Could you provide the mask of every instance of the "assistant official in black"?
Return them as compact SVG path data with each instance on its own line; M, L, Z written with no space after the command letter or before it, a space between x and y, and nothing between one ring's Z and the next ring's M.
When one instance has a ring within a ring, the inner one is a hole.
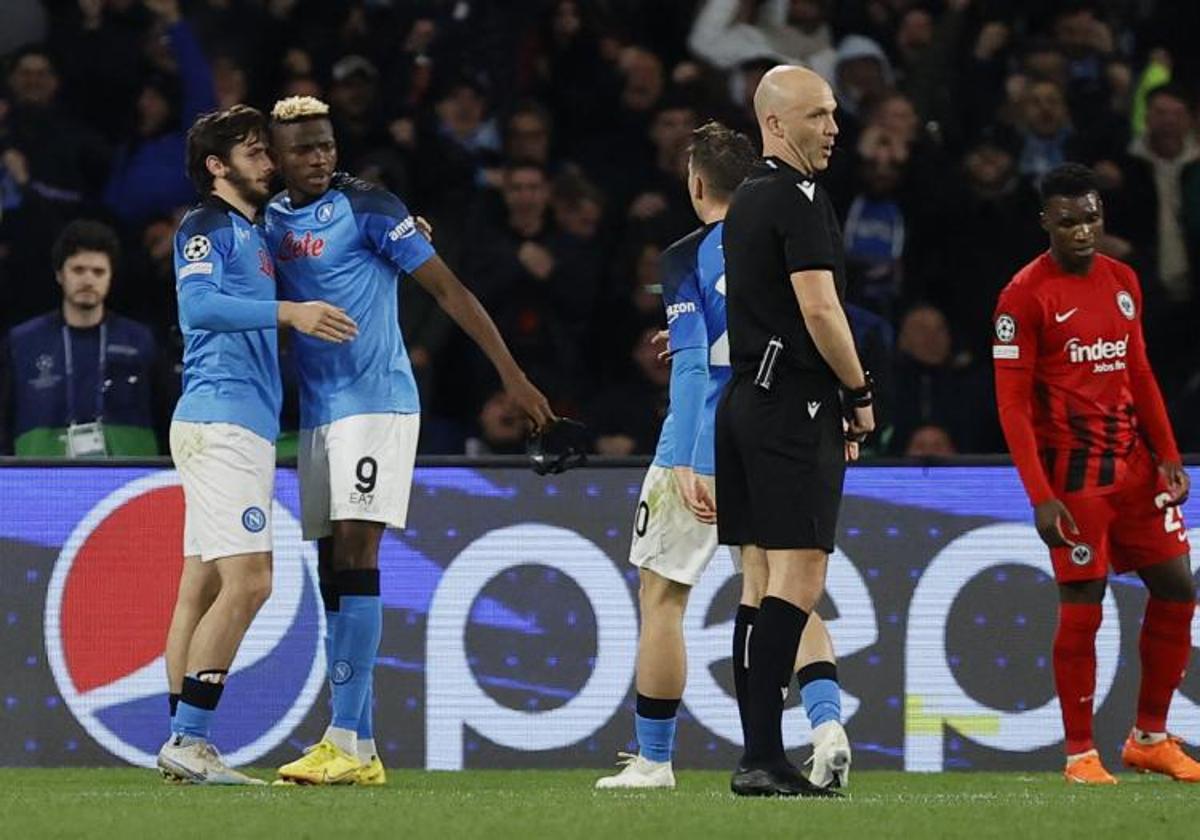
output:
M734 375L717 411L716 480L720 543L741 546L747 557L765 553L767 587L751 633L738 626L734 638L750 638L740 656L749 663L746 685L746 753L732 780L732 790L739 795L818 795L825 792L812 786L785 758L780 727L783 704L797 647L809 614L823 594L828 555L833 549L846 460L857 455L857 443L874 428L867 377L861 365L842 303L846 283L840 229L828 194L813 178L827 166L837 132L833 91L819 75L801 67L779 66L766 73L755 94L755 109L763 140L764 158L734 195L724 228L729 342Z

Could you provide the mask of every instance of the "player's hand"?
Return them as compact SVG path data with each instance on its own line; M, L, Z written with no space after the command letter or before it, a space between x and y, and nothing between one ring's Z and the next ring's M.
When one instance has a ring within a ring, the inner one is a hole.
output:
M875 420L872 405L855 407L849 420L849 427L847 431L848 439L859 444L875 429Z
M534 431L540 431L558 419L553 412L546 397L522 373L512 380L504 383L505 390L509 397L531 421Z
M715 502L705 485L697 479L691 467L673 467L672 472L676 486L685 505L698 521L705 524L714 524L716 520L716 511Z
M414 219L415 226L418 231L428 242L432 243L433 237L433 228L430 222L421 216L416 216Z
M660 330L651 337L650 342L652 346L661 348L657 354L657 358L660 362L665 361L669 358L670 354L669 335L669 330Z
M1186 502L1190 493L1190 477L1180 462L1163 462L1158 468L1166 481L1168 490L1172 498L1167 503L1168 507L1180 506Z
M1078 527L1070 512L1064 504L1057 499L1052 499L1035 506L1035 526L1040 538L1049 548L1072 547L1076 544L1067 536L1068 532L1076 538L1079 534Z
M354 339L357 335L357 324L344 310L323 301L293 302L282 301L279 305L279 320L281 325L289 326L302 333L333 343L341 343Z

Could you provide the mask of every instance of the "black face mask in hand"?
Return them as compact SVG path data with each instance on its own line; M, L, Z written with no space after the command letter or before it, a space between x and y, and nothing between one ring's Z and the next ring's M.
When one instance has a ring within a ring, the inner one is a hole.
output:
M532 469L539 475L547 475L558 474L570 469L587 465L588 436L586 426L580 422L566 418L561 418L540 432L532 434L527 443L527 453Z

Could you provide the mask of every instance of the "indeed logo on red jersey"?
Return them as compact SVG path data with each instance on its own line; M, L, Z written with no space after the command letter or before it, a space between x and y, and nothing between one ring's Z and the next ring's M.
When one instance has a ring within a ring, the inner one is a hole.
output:
M280 244L277 259L285 262L305 258L318 258L322 255L325 245L325 239L318 237L314 237L311 231L305 233L303 237L296 237L292 231L287 231Z
M1120 340L1112 341L1101 338L1090 344L1085 344L1077 337L1068 340L1064 348L1071 362L1075 364L1094 363L1093 373L1107 373L1126 369L1125 359L1128 349L1128 334Z

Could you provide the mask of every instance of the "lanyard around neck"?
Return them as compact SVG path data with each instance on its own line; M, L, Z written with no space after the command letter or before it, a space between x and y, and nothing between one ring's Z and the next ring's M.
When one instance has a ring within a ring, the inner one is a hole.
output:
M68 418L69 425L73 425L78 419L75 400L73 353L69 328L65 323L61 332L63 344ZM106 371L107 343L107 323L101 322L99 329L98 373L96 387L95 420L99 421L103 413Z

